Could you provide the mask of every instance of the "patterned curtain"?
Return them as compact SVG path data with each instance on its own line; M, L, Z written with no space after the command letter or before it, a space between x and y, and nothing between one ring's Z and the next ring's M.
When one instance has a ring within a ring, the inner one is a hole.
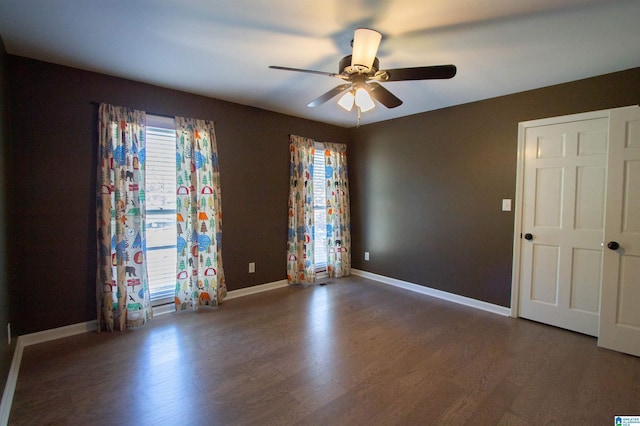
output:
M314 147L313 140L298 136L290 135L290 163L288 227L287 274L288 284L309 283L315 282L314 247L313 179Z
M145 200L144 196L145 174L145 112L103 104L99 107L99 141L97 189L98 274L97 278L98 330L120 330L145 324L152 316L148 283L145 250Z
M349 183L347 169L347 147L343 144L324 143L325 153L326 190L327 206L327 272L330 277L341 277L350 275L351 261L350 207L349 196Z
M216 141L213 122L186 118L176 117L176 135L177 159L176 163L177 195L177 277L175 297L175 310L197 310L199 306L215 306L221 303L226 295L226 289L221 252L221 228L222 222L220 180Z

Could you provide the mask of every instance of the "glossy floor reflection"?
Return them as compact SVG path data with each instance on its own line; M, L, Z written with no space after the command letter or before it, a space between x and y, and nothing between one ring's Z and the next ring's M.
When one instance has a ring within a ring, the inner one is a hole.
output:
M146 327L121 333L85 334L25 348L9 424L176 425L259 425L450 424L495 425L579 424L588 425L610 424L614 414L640 414L640 359L598 348L594 338L523 320L505 318L359 278L338 279L325 286L294 286L227 301L220 308L196 313L186 312L155 317Z

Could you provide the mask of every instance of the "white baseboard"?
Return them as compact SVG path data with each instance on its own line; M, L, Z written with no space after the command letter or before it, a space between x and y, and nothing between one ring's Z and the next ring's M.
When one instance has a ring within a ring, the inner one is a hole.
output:
M23 335L18 337L19 341L22 340L23 347L46 342L75 335L97 330L97 320L93 320L87 322L75 324L58 328L46 330L39 332Z
M249 295L284 287L288 286L287 280L280 280L282 281L273 282L240 289L229 291L224 300L228 300ZM175 312L175 307L174 303L170 303L158 306L153 308L153 315L154 317Z
M23 348L24 347L20 338L18 337L12 360L6 382L1 402L0 403L0 425L6 426L8 423L9 416L18 376L22 356Z
M228 291L226 298L223 300L228 300L240 297L242 297L267 291L279 288L286 287L288 284L287 279L255 286Z
M455 294L408 282L352 268L351 273L358 276L419 293L440 299L467 306L504 316L511 316L511 309L501 306Z
M84 333L95 330L97 326L97 320L86 322L19 336L16 342L16 347L14 352L0 406L0 425L6 425L8 422L12 402L18 377L23 351L26 346L45 342L75 335Z
M7 425L16 385L21 362L22 355L25 347L36 344L97 330L97 320L93 320L84 323L80 323L67 326L19 336L16 341L16 345L2 398L0 405L0 426ZM288 286L287 279L275 282L229 291L226 296L225 300L232 299ZM163 315L174 311L173 303L154 309L154 315Z

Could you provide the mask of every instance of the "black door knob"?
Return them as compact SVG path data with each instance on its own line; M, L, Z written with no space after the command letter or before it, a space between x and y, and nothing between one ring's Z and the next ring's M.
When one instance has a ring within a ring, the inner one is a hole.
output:
M531 240L533 239L533 235L530 233L526 233L524 236L525 239L530 241Z
M612 241L607 244L607 247L612 250L617 250L620 246L618 245L620 244L615 241Z

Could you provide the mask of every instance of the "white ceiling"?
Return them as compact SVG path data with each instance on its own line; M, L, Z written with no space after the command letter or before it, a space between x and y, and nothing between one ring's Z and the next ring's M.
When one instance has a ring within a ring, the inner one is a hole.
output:
M361 125L640 66L640 0L195 0L0 0L0 33L8 53L158 85L346 127L356 126L356 113L342 110L335 99L317 108L305 107L308 102L342 82L326 76L268 69L270 64L338 73L338 60L349 53L354 29L365 26L382 32L383 38L378 55L381 69L453 63L459 72L452 80L390 82L382 84L405 102L399 108L387 109L381 105L362 115Z

